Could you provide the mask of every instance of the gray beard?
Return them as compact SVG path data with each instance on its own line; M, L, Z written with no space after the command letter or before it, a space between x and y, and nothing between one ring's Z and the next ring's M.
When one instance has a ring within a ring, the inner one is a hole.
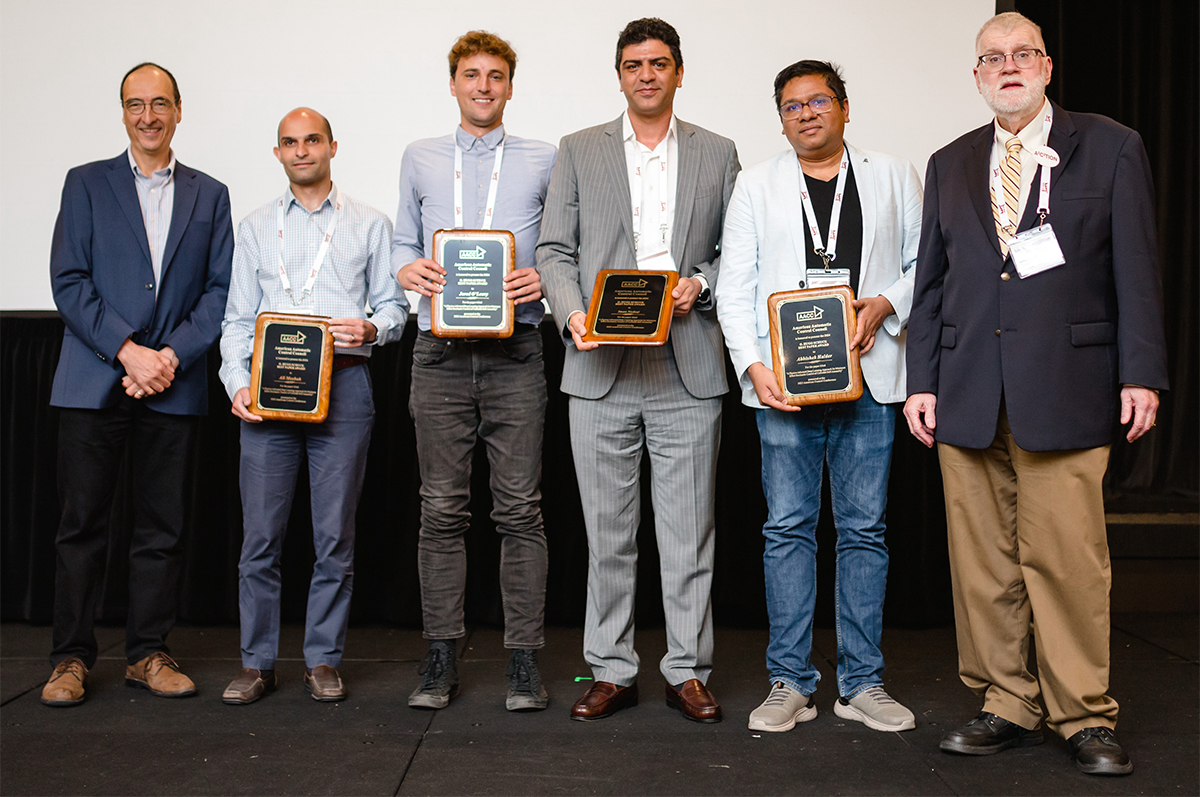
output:
M1017 96L1008 95L1007 99L1002 99L997 88L986 88L981 92L986 103L992 111L998 115L1016 115L1035 110L1041 106L1044 101L1044 94L1045 84L1040 74L1036 78L1030 79Z

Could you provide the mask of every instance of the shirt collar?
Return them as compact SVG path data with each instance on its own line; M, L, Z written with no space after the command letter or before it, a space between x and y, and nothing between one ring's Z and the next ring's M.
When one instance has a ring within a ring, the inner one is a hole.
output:
M622 126L623 140L627 143L631 141L636 143L636 137L628 111L622 117ZM672 113L670 126L665 141L672 139L677 139L677 117Z
M158 175L165 173L168 177L174 174L176 163L176 158L172 149L170 152L170 159L168 165L165 169L158 170L153 174ZM136 177L140 176L145 177L151 177L154 175L143 175L132 154L131 148L127 148L127 153L128 159L131 169Z
M456 142L463 151L471 151L479 143L488 150L493 151L503 141L505 134L504 124L502 124L481 137L477 137L466 131L460 126L456 128L455 135Z
M1049 107L1049 99L1045 98L1041 107L1033 119L1016 135L1021 140L1023 149L1033 149L1044 144L1047 136L1044 125L1045 117ZM1000 126L998 119L994 119L995 140L1002 149L1007 148L1007 141L1015 135Z
M307 213L309 212L296 198L289 185L284 195L285 207L289 212L294 203ZM312 213L320 213L327 205L333 206L336 201L337 191L336 184L331 184L331 188L330 192L324 201Z

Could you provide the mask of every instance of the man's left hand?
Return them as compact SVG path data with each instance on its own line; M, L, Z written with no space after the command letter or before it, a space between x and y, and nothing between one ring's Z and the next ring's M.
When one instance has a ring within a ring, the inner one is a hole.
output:
M894 308L886 297L880 295L863 299L855 299L852 303L856 313L857 325L855 335L850 344L850 348L859 347L860 355L867 354L873 347L876 333L886 318L894 313Z
M373 323L365 319L351 318L340 318L331 320L330 330L334 338L334 348L357 348L375 340L377 331Z
M689 313L702 290L702 283L694 277L682 277L673 291L672 296L674 300L673 316L678 317Z
M504 280L504 290L516 304L538 301L543 297L540 285L540 275L533 266L514 270L507 275Z
M1155 424L1156 415L1159 404L1159 395L1153 390L1138 386L1124 385L1120 392L1121 407L1120 424L1132 423L1127 434L1127 441L1134 442L1152 428Z

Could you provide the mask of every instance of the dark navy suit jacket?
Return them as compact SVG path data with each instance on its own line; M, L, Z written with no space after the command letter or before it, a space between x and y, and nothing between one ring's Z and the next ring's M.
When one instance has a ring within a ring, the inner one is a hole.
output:
M1056 105L1048 142L1062 160L1052 171L1048 218L1062 249L1066 264L1021 280L1000 251L990 204L989 167L994 131L993 122L967 134L932 155L927 168L923 220L907 346L908 394L927 392L936 394L936 440L960 447L984 449L993 441L1002 394L1015 441L1026 451L1052 451L1097 447L1111 442L1119 411L1119 390L1123 383L1165 390L1167 374L1160 273L1158 269L1152 179L1140 135L1103 116L1068 113ZM1025 230L1037 225L1037 193L1032 193L1018 229ZM1035 192L1041 178L1040 168L1031 190Z
M125 371L115 357L126 338L155 350L170 345L181 362L170 388L144 400L149 408L168 414L205 414L208 402L206 353L219 336L230 278L233 238L229 197L225 185L176 161L173 212L163 256L157 299L146 231L127 152L111 160L91 163L72 169L66 178L51 251L51 280L55 301L66 327L51 398L53 406L98 409L114 405L124 392L120 382Z

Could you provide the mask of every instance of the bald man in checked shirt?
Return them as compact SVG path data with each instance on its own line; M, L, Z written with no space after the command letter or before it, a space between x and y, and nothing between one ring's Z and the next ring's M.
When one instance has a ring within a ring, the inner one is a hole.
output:
M232 401L232 413L241 419L241 488L245 537L239 567L242 670L222 695L227 704L249 704L275 688L275 664L278 653L280 598L280 555L300 463L307 454L316 560L309 592L304 643L305 684L315 701L338 701L347 694L337 669L342 659L352 588L356 507L361 493L374 414L370 375L366 365L372 349L401 337L409 306L390 272L391 223L385 215L342 193L331 181L330 162L338 150L328 121L314 110L299 107L281 120L275 152L290 180L286 193L245 217L237 231L230 294L223 325L221 378ZM266 420L250 411L250 368L256 317L265 311L330 317L335 349L328 418L321 424ZM327 249L320 243L332 231Z

